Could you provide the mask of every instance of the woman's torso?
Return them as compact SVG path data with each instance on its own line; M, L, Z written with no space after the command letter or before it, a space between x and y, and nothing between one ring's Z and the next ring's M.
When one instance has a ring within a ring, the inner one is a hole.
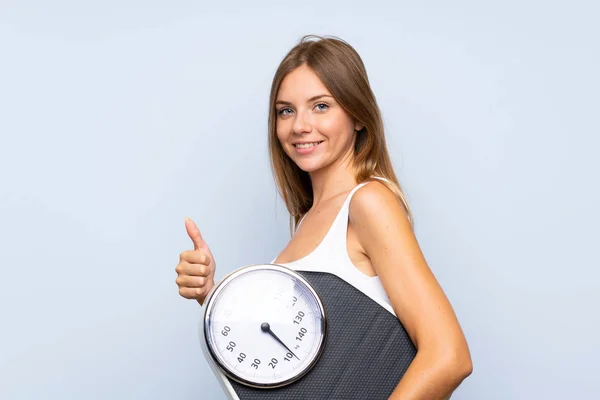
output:
M389 299L378 277L368 262L363 262L358 255L357 242L352 238L348 242L348 229L350 201L357 190L369 182L369 181L356 185L348 195L337 213L333 210L329 210L331 215L336 214L324 237L316 247L306 255L291 262L278 262L279 259L285 260L287 256L285 255L287 248L272 263L284 266L297 271L303 271L324 272L334 274L365 294L390 312L395 315ZM307 232L303 234L312 237L322 237L315 228L315 232ZM296 249L287 253L306 254ZM360 271L351 258L350 251L359 266ZM300 221L297 233L304 221ZM298 247L309 247L308 243ZM322 220L328 220L325 215ZM380 180L385 178L373 177Z

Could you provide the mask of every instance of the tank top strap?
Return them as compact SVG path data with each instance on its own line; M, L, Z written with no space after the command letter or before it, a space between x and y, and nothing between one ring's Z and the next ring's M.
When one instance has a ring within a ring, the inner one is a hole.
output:
M326 243L324 247L329 249L330 251L347 253L346 247L348 223L349 215L349 208L351 200L357 190L370 182L368 181L361 183L354 187L348 195L333 223L326 237Z
M344 207L346 207L345 214L346 212L346 219L348 218L349 206L350 201L354 193L361 187L370 182L369 180L359 184L351 191L346 200L336 219L337 220L333 222L335 223L340 216L339 214L342 214L342 211L344 211ZM300 219L296 228L297 229L299 228L303 221L306 216L306 214L304 214ZM384 181L388 181L387 179L382 177L377 176L373 176L370 178Z
M328 246L337 251L343 251L344 254L347 254L346 246L347 238L347 233L349 218L349 210L351 199L358 190L365 185L374 180L378 180L389 181L385 178L377 176L372 176L371 179L361 183L351 190L334 221L326 237L328 244Z

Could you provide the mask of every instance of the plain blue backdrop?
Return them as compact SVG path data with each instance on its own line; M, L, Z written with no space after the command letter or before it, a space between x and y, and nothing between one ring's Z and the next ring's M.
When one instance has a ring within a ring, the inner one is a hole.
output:
M174 270L181 252L193 246L185 234L184 217L195 219L217 258L217 279L243 265L271 261L289 239L287 215L275 189L268 163L266 133L267 105L271 79L282 56L305 34L336 35L351 43L362 56L384 116L390 152L415 214L417 235L429 263L456 310L471 347L475 371L452 397L459 400L582 399L597 393L599 345L599 171L600 52L597 2L508 1L492 4L473 1L381 2L222 2L106 0L102 1L1 1L0 8L0 399L225 399L199 348L198 330L201 307L178 296Z

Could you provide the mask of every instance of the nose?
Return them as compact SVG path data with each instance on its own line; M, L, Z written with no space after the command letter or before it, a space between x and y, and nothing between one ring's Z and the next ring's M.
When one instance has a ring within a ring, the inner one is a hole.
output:
M309 117L306 112L301 111L297 111L292 128L294 134L302 135L303 134L310 133L312 130L312 125Z

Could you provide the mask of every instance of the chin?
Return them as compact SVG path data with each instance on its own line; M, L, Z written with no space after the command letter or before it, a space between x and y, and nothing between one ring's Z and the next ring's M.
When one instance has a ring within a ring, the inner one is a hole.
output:
M302 161L304 162L297 163L296 161L296 164L301 170L305 172L310 173L317 171L323 167L322 163L314 162L309 162L305 160Z

